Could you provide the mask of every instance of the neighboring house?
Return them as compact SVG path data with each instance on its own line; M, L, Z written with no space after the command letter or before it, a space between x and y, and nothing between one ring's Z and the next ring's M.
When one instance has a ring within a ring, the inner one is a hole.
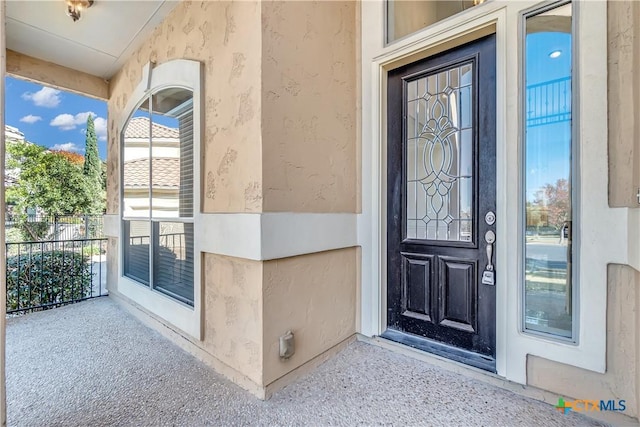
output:
M10 144L14 142L24 142L25 138L24 134L17 128L5 124L5 143ZM5 186L10 186L15 185L19 176L20 172L20 168L14 168L10 169L6 169L4 173L5 179Z
M178 196L180 185L180 142L178 129L171 128L155 123L151 129L150 120L145 117L134 117L129 123L124 134L123 163L123 215L128 216L135 216L136 212L149 210L151 201L149 197L150 163L150 130L153 137L153 154L154 168L152 189L154 212L154 216L165 216L172 217L178 215Z
M95 2L76 23L64 16L65 2L6 2L7 73L107 100L109 113L107 213L104 230L110 237L108 295L143 316L175 342L204 359L231 380L263 398L332 355L357 336L478 368L500 378L569 398L626 400L626 414L636 418L640 412L640 221L638 188L640 172L640 2L441 1L175 2ZM296 352L281 358L281 341L291 330Z
M6 125L5 126L5 140L8 141L24 141L25 139L24 133L22 133L19 129L12 126Z

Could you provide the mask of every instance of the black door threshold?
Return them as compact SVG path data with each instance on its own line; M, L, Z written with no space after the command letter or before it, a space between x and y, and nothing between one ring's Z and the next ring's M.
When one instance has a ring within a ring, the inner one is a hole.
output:
M387 329L380 337L423 351L430 353L458 362L484 370L494 373L496 373L496 366L495 359L490 357L451 346L414 335L389 329Z

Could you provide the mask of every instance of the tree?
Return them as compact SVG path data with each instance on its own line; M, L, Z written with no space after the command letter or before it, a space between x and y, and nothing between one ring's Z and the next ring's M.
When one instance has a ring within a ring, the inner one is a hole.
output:
M571 200L569 190L569 185L567 179L558 179L555 185L551 184L546 184L543 188L544 196L546 203L547 212L549 224L554 226L560 228L569 220L571 215L570 206Z
M48 215L81 214L86 212L91 202L86 180L79 165L70 162L65 155L55 152L50 152L44 147L28 143L17 143L6 147L13 160L21 160L19 176L15 185L6 194L16 203L18 212L24 214L28 208L38 208L42 210Z
M82 172L82 167L77 163L72 163L64 153L52 152L41 146L27 142L14 142L7 145L7 167L18 171L15 184L7 188L6 199L16 205L16 209L19 214L25 214L29 208L38 208L48 215L77 214L86 213L92 201L88 189L86 180Z
M86 126L85 153L83 169L83 174L86 178L91 202L87 209L87 213L102 213L104 210L106 195L102 187L102 166L99 158L94 120L92 115L88 115Z
M85 160L83 155L74 152L63 150L56 150L51 152L57 153L61 155L67 159L70 162L74 164L82 166L83 165Z

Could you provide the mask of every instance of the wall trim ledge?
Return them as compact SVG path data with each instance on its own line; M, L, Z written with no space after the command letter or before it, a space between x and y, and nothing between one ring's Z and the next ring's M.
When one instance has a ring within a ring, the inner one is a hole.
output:
M203 252L261 261L271 260L351 247L358 245L357 230L357 213L311 213L269 212L267 213L201 213L196 215L194 223L200 239L198 247ZM119 237L120 220L117 214L104 215L104 230L106 237Z

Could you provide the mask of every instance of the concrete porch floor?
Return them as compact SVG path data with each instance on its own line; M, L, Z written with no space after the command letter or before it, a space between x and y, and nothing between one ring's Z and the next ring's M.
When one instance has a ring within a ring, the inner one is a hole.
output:
M603 425L598 422L574 413L563 415L551 406L370 344L355 342L311 373L277 393L269 401L260 401L214 372L210 368L141 323L107 297L9 319L7 329L7 378L8 422L10 426L135 426L322 425L413 425L556 426Z

